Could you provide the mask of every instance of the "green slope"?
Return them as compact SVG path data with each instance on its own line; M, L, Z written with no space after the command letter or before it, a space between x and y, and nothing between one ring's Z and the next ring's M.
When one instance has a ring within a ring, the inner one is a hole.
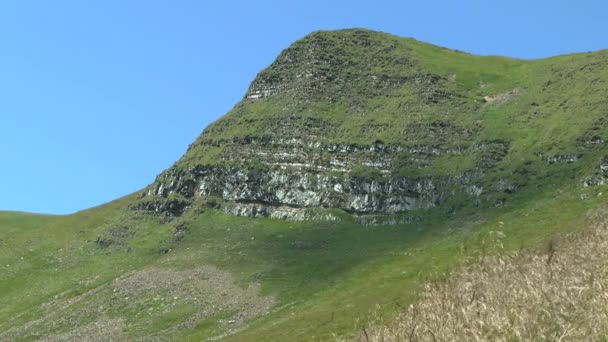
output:
M49 335L61 340L81 340L88 336L133 340L198 340L221 335L227 340L325 340L358 334L374 312L389 317L416 299L417 290L426 280L439 278L467 257L539 246L556 233L577 229L588 210L602 204L606 185L582 186L584 179L603 180L599 162L607 155L608 51L530 61L475 56L381 33L359 30L313 33L286 49L276 62L258 76L246 96L231 112L208 127L175 167L186 170L203 164L266 169L257 161L236 158L238 140L285 136L306 139L312 136L323 144L398 144L406 146L431 146L445 150L462 149L465 153L431 156L416 165L421 156L403 153L390 171L396 176L455 176L468 171L482 170L484 194L478 203L457 195L438 207L417 212L415 222L386 226L359 226L346 212L332 210L341 221L287 221L229 216L218 209L217 198L195 199L194 206L179 217L132 209L147 198L141 192L70 216L48 216L7 212L0 215L0 340L32 340ZM352 169L362 177L378 177L373 168ZM251 98L259 89L276 91L271 96ZM498 142L507 149L493 149L491 142Z
M121 214L108 218L106 208L95 209L88 214L80 213L70 217L47 218L36 228L30 223L41 218L4 214L3 220L23 220L24 226L10 235L18 241L10 243L23 248L2 254L2 266L0 328L5 339L30 340L51 334L60 334L79 329L89 334L134 339L152 335L173 339L195 340L220 334L232 328L229 322L241 309L237 306L218 309L197 324L185 330L182 325L207 305L189 300L174 300L175 292L170 285L136 294L116 295L113 289L120 288L115 279L135 274L147 274L154 281L162 276L157 270L171 270L195 275L201 266L212 265L232 273L234 282L243 289L252 282L262 282L262 295L274 295L274 306L270 313L253 321L248 329L226 339L233 340L289 339L296 340L332 339L335 334L357 334L372 313L390 316L415 299L416 291L423 282L436 278L468 257L538 246L558 232L577 229L588 210L604 201L596 194L607 189L602 186L580 190L573 187L548 191L517 206L481 213L471 211L445 220L438 218L403 226L367 227L355 224L319 222L286 222L268 219L233 218L213 209L184 220L192 228L183 240L175 239L175 223L160 225L155 217L123 218L127 211L115 209ZM99 248L94 241L117 223L123 224L126 220L134 223L135 236L122 244L107 248ZM208 295L213 292L203 283L197 288L187 288L190 293ZM109 322L101 331L84 329L96 322L103 325L105 319ZM495 230L507 236L499 241L505 249L497 247ZM136 276L134 286L147 286L148 281ZM228 296L240 296L237 288L229 291ZM121 334L108 328L120 324ZM221 283L221 289L227 289L229 284Z

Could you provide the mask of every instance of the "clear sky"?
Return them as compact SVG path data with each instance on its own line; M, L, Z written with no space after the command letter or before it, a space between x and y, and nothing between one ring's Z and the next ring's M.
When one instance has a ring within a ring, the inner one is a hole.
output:
M608 2L601 0L419 1L332 1L328 0L284 1L105 0L93 1L7 0L0 3L0 209L52 213L70 213L103 203L143 188L184 153L187 147L209 123L225 113L242 97L256 73L271 63L279 52L297 39L314 30L362 27L379 30L477 54L496 54L524 58L537 58L559 54L608 48Z

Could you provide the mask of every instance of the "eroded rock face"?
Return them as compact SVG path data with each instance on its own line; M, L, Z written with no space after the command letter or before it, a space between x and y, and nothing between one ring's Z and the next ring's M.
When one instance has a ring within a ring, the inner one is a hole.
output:
M271 206L286 206L300 208L338 208L358 213L374 213L378 212L395 213L436 206L441 200L441 187L451 181L446 178L434 179L430 177L411 178L407 177L388 177L382 180L364 179L347 176L333 176L317 173L311 173L295 169L280 169L265 171L250 169L214 167L209 168L201 167L186 173L178 171L171 173L166 181L159 184L149 195L164 197L173 192L181 194L188 198L199 196L217 196L228 202L265 204Z
M599 169L591 176L585 177L582 182L583 186L590 186L608 184L608 156L604 156L599 163Z
M554 155L546 156L545 159L548 164L561 163L573 163L578 161L582 156L581 154L561 154L557 155Z
M317 219L337 220L336 215L316 209L340 209L357 216L368 215L392 215L439 206L451 196L469 196L473 198L482 194L481 175L471 171L458 176L398 176L391 173L392 164L401 152L433 156L458 155L472 149L477 150L484 147L475 146L468 149L445 149L429 146L389 146L379 143L368 145L324 145L319 143L288 140L280 142L257 142L253 138L245 143L239 141L240 153L230 154L234 158L243 158L240 166L199 165L186 169L175 166L163 173L148 191L139 209L161 212L169 211L177 216L187 209L199 198L220 198L225 212L238 216L263 217L297 220ZM353 169L356 165L365 166L370 174L359 174ZM361 219L361 222L383 221L378 219ZM401 222L397 218L386 222ZM308 146L305 154L301 148ZM253 159L255 164L246 162Z
M387 177L381 180L365 179L347 176L333 176L296 170L279 169L267 171L247 169L214 167L208 168L202 167L188 172L177 171L169 173L166 180L159 182L155 190L149 192L149 196L165 197L173 193L178 193L189 199L206 196L221 197L224 201L236 204L229 206L227 212L242 216L263 216L304 219L305 214L298 214L296 210L287 210L279 208L336 208L359 214L376 213L391 214L435 207L445 200L449 194L448 185L458 185L463 192L475 194L481 191L471 180L464 176L459 179L450 177ZM152 208L163 210L162 204Z
M224 212L237 216L256 217L268 217L276 219L291 220L298 221L313 220L336 221L340 219L334 214L327 212L316 212L303 207L272 206L254 203L231 203L224 206Z

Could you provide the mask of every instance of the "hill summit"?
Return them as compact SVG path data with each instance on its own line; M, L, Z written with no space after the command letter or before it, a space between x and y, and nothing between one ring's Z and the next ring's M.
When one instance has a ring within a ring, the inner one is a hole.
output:
M532 190L544 183L567 177L586 185L604 182L608 163L601 153L605 146L608 108L605 96L608 56L606 51L534 61L497 57L476 56L378 32L359 29L314 32L285 49L269 67L258 74L241 101L227 114L206 128L178 162L163 173L140 197L134 208L178 216L189 208L211 205L233 215L301 220L312 219L338 220L347 215L362 223L396 223L417 220L420 212L433 207L453 211L464 206L488 207L508 205L509 197L523 189Z

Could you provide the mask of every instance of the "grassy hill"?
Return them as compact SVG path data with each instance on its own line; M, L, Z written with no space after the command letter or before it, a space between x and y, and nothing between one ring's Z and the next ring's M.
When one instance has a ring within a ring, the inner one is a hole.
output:
M285 50L270 67L260 73L235 109L205 129L182 158L145 190L110 203L65 217L8 212L0 213L0 340L201 340L218 337L228 341L281 340L301 341L356 338L378 318L389 320L415 301L426 283L445 279L447 272L480 257L502 255L524 249L548 254L547 240L586 226L585 213L603 205L606 189L608 122L608 51L571 55L533 61L476 56L382 33L362 29L312 33ZM375 194L381 204L349 208L347 194L332 190L335 184L351 184L353 193L360 187L389 187L403 181L434 184L426 193L411 188L404 198L426 204L395 212L383 192ZM251 205L298 209L323 213L302 221L233 216L232 205ZM300 198L276 197L276 193L303 187L302 179L332 184L328 189L318 186L300 190ZM260 185L268 174L299 180L270 189ZM361 217L382 215L384 220L372 225L361 224ZM215 186L235 183L237 197L231 197L230 189ZM297 201L321 194L319 204ZM248 174L248 181L232 181L239 174Z

